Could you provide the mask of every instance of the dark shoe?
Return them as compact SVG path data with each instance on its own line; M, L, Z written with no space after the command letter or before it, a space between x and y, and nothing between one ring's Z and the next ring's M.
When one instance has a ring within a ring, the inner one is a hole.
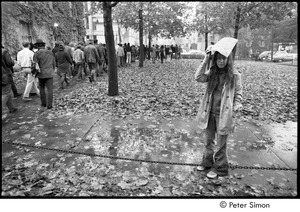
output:
M39 94L36 93L30 93L30 96L35 96Z
M52 109L54 107L50 106L52 107L47 107L47 109Z
M18 109L17 108L13 108L10 112L11 113L13 113L17 111Z
M90 82L92 83L92 78L90 77L88 77Z
M14 95L14 97L18 97L22 95L23 94L18 93Z
M32 99L28 97L23 97L23 100L26 101L31 101Z

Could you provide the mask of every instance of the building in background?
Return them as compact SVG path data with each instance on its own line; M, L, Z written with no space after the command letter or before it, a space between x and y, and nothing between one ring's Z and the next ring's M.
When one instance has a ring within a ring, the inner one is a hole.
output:
M85 41L86 41L90 39L96 40L97 38L98 42L105 43L104 24L103 14L100 12L96 13L98 14L91 15L87 15L84 19L85 26L86 28L86 32ZM139 44L139 33L131 29L126 29L120 26L117 22L117 21L113 20L113 26L114 38L115 44L122 43L129 43L138 46ZM90 10L91 6L91 2L84 2L84 9L85 15ZM143 37L145 37L144 41L146 41L146 36Z
M75 42L83 40L85 35L85 29L83 19L83 2L75 2L67 1L63 2L47 1L37 1L33 2L29 1L11 1L9 2L1 2L1 20L2 44L10 51L13 56L16 56L17 52L21 50L23 42L30 42L35 43L36 39L41 38L46 44L46 45L52 48L55 41L61 41L68 43L72 41Z

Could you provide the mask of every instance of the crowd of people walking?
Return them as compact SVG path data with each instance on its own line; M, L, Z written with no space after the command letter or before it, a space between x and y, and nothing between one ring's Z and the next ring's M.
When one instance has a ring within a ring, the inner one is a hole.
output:
M60 77L59 88L64 90L70 83L70 79L74 77L78 81L85 81L87 76L92 84L108 70L108 58L106 45L98 42L97 40L88 40L86 43L82 42L75 43L71 42L56 42L52 50L42 39L37 39L35 43L23 42L23 49L18 52L16 58L12 58L7 49L2 44L2 106L6 105L10 113L17 111L17 108L13 106L12 99L23 95L18 92L13 77L14 67L18 67L24 75L26 79L26 84L22 99L26 102L32 100L31 95L36 95L40 97L41 105L40 110L45 112L45 108L51 110L53 106L53 78L56 74ZM149 49L148 45L144 45L144 51L143 60L149 59L154 63L160 59L161 63L175 59L179 59L182 51L180 45L152 45ZM127 66L139 59L140 55L140 47L126 43L123 44L119 43L116 47L117 66L122 67Z

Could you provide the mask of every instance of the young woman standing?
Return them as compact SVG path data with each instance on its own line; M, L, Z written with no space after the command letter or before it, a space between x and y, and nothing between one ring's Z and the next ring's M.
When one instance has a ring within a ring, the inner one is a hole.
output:
M213 179L219 175L222 176L228 175L228 171L229 167L227 157L227 142L228 136L234 129L233 112L240 110L242 107L241 103L242 99L242 89L241 74L236 71L233 66L233 60L231 52L222 51L222 49L215 49L215 53L213 55L211 65L206 74L207 67L211 53L209 48L203 62L197 70L195 76L196 81L201 82L207 82L207 88L201 103L197 116L197 120L201 128L205 130L205 148L201 164L202 165L196 168L200 171L210 169L206 176ZM214 149L214 140L217 135L215 152Z

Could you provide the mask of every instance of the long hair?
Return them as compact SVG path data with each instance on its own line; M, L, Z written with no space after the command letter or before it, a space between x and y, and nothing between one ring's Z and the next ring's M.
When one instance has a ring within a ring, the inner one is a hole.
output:
M209 79L208 82L208 86L207 88L209 93L212 93L215 88L218 84L219 82L219 78L220 70L217 65L217 57L220 53L219 52L215 52L212 59L212 65L210 69ZM228 57L226 66L224 67L225 71L225 83L229 83L232 89L234 85L233 62L233 58L231 53Z

